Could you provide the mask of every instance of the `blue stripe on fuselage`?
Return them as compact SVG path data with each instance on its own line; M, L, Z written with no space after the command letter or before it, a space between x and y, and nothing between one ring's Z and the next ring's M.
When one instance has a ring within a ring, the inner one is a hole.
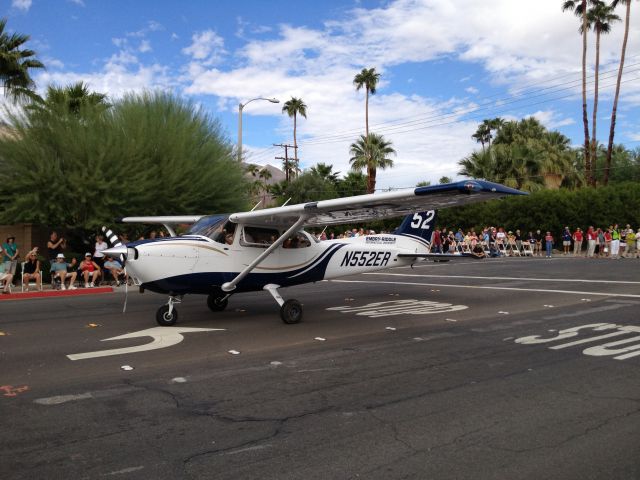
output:
M263 286L270 283L279 285L283 287L323 280L329 262L335 253L347 244L340 244L329 247L330 252L321 256L312 267L307 266L296 270L270 273L250 273L238 284L234 292L244 292L262 290ZM224 283L230 281L237 276L239 272L200 272L169 277L152 282L144 283L140 287L159 293L190 294L208 294Z

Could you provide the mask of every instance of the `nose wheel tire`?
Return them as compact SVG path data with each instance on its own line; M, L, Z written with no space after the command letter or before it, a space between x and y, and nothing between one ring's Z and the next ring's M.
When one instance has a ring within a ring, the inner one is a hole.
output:
M302 319L303 315L303 311L302 304L298 301L294 299L289 300L285 301L280 310L281 317L284 323L289 324L294 324L299 323Z
M157 323L161 326L170 326L174 325L177 321L178 317L178 313L175 306L169 314L169 305L162 305L157 311L156 315L156 319Z
M210 294L207 298L207 305L211 311L216 312L225 310L228 304L228 295L222 295Z

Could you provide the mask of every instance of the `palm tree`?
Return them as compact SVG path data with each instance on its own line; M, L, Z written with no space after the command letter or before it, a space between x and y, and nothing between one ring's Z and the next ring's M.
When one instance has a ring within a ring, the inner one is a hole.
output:
M587 106L586 79L587 34L589 28L587 18L587 0L567 0L563 2L562 11L568 10L572 11L581 18L581 26L579 30L582 36L582 103L583 117L584 139L584 150L585 174L588 183L591 176L591 162L589 152L589 147L590 143Z
M490 130L487 124L483 121L478 127L475 133L471 137L476 140L477 143L481 143L482 149L484 153L485 147L485 143L490 143L491 135Z
M376 91L377 84L381 75L376 72L374 68L367 69L363 68L361 72L355 75L353 82L356 87L356 91L359 91L364 86L366 91L365 108L365 137L369 137L368 110L369 94L374 95Z
M599 1L588 11L588 22L592 24L596 34L596 44L595 77L592 125L591 146L591 158L595 158L596 152L596 125L598 101L599 78L600 40L602 34L606 34L610 32L612 23L621 19L615 14L613 8L603 2ZM595 177L592 177L592 185L595 185Z
M47 92L44 103L53 110L60 108L78 116L85 107L98 107L106 109L110 106L106 101L107 97L105 94L90 91L87 84L80 81L65 87L49 86Z
M297 136L297 116L298 114L307 119L307 106L301 98L292 97L292 98L283 104L282 112L287 114L290 118L293 117L294 123L293 137L294 139L294 163L293 170L297 173L299 170L298 159Z
M329 165L321 162L315 166L311 167L310 172L332 183L336 184L338 180L339 172L333 172L333 165Z
M626 5L625 28L622 47L614 99L612 109L609 138L607 152L603 181L604 186L608 184L612 156L617 110L617 105L619 96L621 80L624 66L629 29L631 0L613 0L611 4L611 8L616 8L619 2Z
M377 168L385 169L389 167L393 167L393 160L388 156L396 153L392 147L390 142L385 140L382 135L372 133L367 136L361 135L359 139L349 147L351 156L350 161L352 170L356 171L366 169L368 174L367 177L367 193L374 193L375 191Z
M35 84L30 75L29 70L44 68L44 65L34 57L37 53L32 50L20 48L30 39L30 36L16 33L10 35L5 31L7 20L5 17L0 20L0 80L3 86L5 95L13 100L28 99L33 99L37 97L33 90L35 88Z

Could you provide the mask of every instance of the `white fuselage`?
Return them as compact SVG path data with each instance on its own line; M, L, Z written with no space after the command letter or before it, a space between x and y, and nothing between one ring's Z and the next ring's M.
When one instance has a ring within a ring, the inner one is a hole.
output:
M317 241L304 231L298 233L308 239L304 246L291 249L282 244L252 270L237 286L237 292L259 290L267 284L287 286L408 265L414 260L410 258L397 258L400 253L427 253L427 247L424 242L404 235L371 235L334 240ZM256 246L243 243L237 234L231 245L219 243L207 237L198 235L185 236L130 243L128 247L126 269L136 284L157 292L177 294L194 293L208 294L233 278L261 254L267 246Z

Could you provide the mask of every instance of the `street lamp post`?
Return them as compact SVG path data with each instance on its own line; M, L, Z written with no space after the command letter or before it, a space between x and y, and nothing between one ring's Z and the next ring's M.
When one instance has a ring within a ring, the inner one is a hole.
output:
M269 99L269 98L258 97L249 100L243 104L244 103L239 103L238 112L238 144L237 149L238 153L238 163L242 162L242 114L244 107L253 101L258 100L263 100L268 101L272 103L279 103L279 99L273 98Z

